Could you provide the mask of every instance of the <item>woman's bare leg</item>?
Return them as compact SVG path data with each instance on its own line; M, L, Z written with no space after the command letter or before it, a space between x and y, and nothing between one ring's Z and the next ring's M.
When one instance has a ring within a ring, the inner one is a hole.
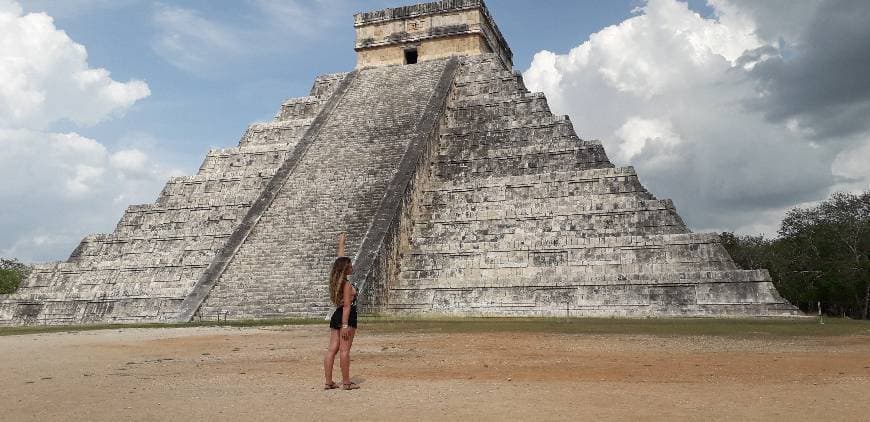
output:
M350 350L356 329L350 327L349 332L349 338L346 340L341 337L339 346L340 354L340 365L342 373L342 381L345 385L350 383Z
M332 372L334 364L335 356L339 350L340 340L339 330L335 329L330 329L330 342L324 358L324 374L325 384L329 384L333 382L332 377Z

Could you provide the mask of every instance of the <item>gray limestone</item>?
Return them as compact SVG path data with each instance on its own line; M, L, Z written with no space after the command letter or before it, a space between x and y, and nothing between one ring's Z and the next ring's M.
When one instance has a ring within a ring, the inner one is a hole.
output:
M511 316L797 316L798 310L780 297L765 270L739 270L714 234L691 233L669 199L658 199L643 186L633 168L613 166L599 141L580 140L567 116L552 115L543 94L530 92L498 53L425 59L416 64L369 67L318 77L308 96L286 100L272 122L250 124L237 146L209 151L196 175L170 179L154 204L130 205L112 233L86 236L67 261L37 266L15 294L0 296L0 325L156 322L224 318L322 317L328 310L327 277L339 232L347 231L364 313ZM463 7L485 7L481 1L448 1L359 17L381 21Z

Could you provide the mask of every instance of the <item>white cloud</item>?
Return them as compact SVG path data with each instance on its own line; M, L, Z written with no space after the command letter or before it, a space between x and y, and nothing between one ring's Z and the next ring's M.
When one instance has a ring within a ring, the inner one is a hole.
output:
M671 123L667 120L655 119L646 119L635 117L631 117L620 128L615 131L615 135L620 142L617 152L617 160L627 162L642 152L648 143L655 143L657 147L661 148L672 149L682 142L678 135L675 133Z
M150 95L148 85L141 81L118 82L112 79L108 71L101 68L90 68L87 63L87 55L85 47L72 41L66 33L56 28L52 18L42 13L24 14L17 3L3 0L0 9L0 80L5 81L0 87L0 127L15 127L44 128L53 122L65 119L84 125L93 125L105 119L121 113L137 101Z
M602 139L612 160L619 165L635 165L643 182L658 196L673 198L681 214L693 229L775 233L784 210L796 205L825 198L834 188L867 188L870 136L866 132L852 137L849 141L821 140L818 136L817 116L794 115L787 119L772 120L761 107L770 107L766 87L779 88L774 84L762 84L757 75L771 62L782 62L784 56L802 52L801 48L812 43L791 24L779 21L774 25L759 23L759 16L773 19L777 16L752 5L725 0L712 1L715 17L706 19L676 0L650 0L631 17L620 23L603 29L565 54L542 51L536 54L524 77L530 89L545 92L555 112L569 114L580 136ZM805 24L818 9L814 5L782 15ZM847 146L855 153L843 153Z
M16 257L26 261L64 259L84 235L93 232L110 230L129 202L151 202L171 171L159 165L141 149L131 146L113 152L98 141L73 132L57 133L52 131L54 122L69 121L82 125L92 125L123 114L135 103L151 94L146 83L141 81L117 82L106 69L89 67L85 47L76 43L54 25L53 18L43 13L24 13L18 2L0 0L0 82L0 165L0 245L0 256Z
M837 154L831 166L833 172L838 182L834 189L855 192L861 191L869 188L868 183L870 180L870 143L865 138L864 142L855 142L854 145L847 147Z
M194 10L173 6L159 5L153 19L159 30L153 45L156 52L162 57L178 68L189 71L195 71L206 68L214 58L227 57L243 52L240 39L241 35L228 27L204 18L201 14Z
M205 16L197 10L170 4L158 4L151 19L157 29L151 46L159 56L177 68L201 75L208 75L216 69L256 57L304 47L307 43L299 41L330 35L332 27L339 22L346 22L347 13L354 3L347 0L328 0L308 1L286 0L254 0L251 13L236 17L231 21L220 21Z
M163 168L142 151L135 149L125 149L112 153L101 143L74 133L47 133L22 129L0 130L0 181L0 203L7 204L0 213L0 256L14 256L27 260L59 259L65 257L82 237L88 233L111 230L128 204L152 202L163 183L178 172ZM38 241L41 237L52 241Z

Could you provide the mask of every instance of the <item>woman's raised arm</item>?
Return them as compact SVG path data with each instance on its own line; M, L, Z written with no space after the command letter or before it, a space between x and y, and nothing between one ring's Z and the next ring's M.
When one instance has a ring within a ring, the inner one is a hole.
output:
M345 246L347 234L345 232L341 232L339 235L338 240L338 245L337 256L340 257L345 256Z

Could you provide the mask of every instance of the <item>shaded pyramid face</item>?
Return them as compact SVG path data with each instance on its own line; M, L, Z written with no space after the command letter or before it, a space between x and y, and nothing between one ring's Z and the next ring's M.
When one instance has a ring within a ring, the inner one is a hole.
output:
M309 96L285 101L274 122L251 124L237 147L210 151L196 176L171 179L155 203L130 207L112 234L87 236L66 262L38 266L16 294L0 296L0 324L182 321L197 318L321 317L330 309L326 284L338 233L346 230L364 310L375 313L531 316L706 316L797 315L798 311L779 296L765 270L739 271L715 235L690 233L669 200L658 200L642 186L632 168L615 168L598 142L579 140L567 116L553 116L542 93L529 93L510 65L510 51L481 0L455 0L356 15L360 66L354 72L318 76Z

